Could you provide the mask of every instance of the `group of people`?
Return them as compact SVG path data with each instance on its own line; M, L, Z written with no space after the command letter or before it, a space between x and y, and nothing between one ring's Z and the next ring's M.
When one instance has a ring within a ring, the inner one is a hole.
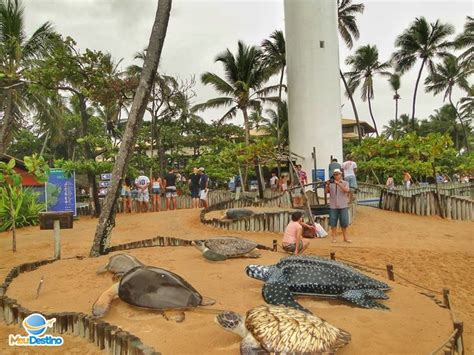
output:
M352 193L357 190L357 181L356 176L357 168L357 164L348 157L341 165L336 158L332 159L328 169L330 178L325 183L325 193L329 194L329 225L331 229L332 242L337 243L337 226L340 226L342 232L343 242L348 243L352 242L348 237L347 230L349 223L349 203L352 198ZM289 253L297 255L301 254L308 246L309 242L303 239L303 230L312 228L312 223L308 224L304 222L302 212L298 211L293 213L284 233L282 243L283 249ZM301 165L297 165L296 170L300 184L304 186L307 182L307 174L302 170Z
M176 172L175 168L170 168L162 178L158 173L154 173L151 179L146 176L143 171L139 171L139 176L133 181L128 177L124 178L121 192L123 212L132 212L132 195L137 204L137 212L148 212L150 203L150 194L151 192L152 211L156 212L161 210L161 197L163 194L166 198L166 210L173 210L177 208L177 182L188 182L193 202L193 208L199 208L201 201L203 208L208 206L207 200L209 179L205 172L205 168L200 168L193 168L193 172L190 176L188 180L182 175Z

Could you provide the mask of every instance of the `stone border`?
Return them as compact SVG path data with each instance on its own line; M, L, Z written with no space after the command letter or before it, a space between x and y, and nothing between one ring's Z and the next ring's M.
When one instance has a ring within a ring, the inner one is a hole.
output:
M143 248L152 247L157 247L180 246L192 246L192 240L181 239L179 238L158 236L157 237L144 240L115 245L107 249L107 253L118 251L126 250ZM258 243L257 248L263 250L274 251L273 247L269 247ZM197 239L200 240L205 240L203 239Z
M83 313L73 312L61 312L57 313L41 313L47 318L57 318L53 326L53 332L57 334L66 334L83 338L94 344L100 350L104 350L115 355L160 355L154 348L145 345L138 337L114 325ZM24 319L29 315L36 312L21 306L15 299L8 298L5 294L11 282L22 273L32 271L40 267L57 261L57 259L46 259L33 262L21 264L12 268L0 286L0 320L3 320L7 325L14 324L21 324Z

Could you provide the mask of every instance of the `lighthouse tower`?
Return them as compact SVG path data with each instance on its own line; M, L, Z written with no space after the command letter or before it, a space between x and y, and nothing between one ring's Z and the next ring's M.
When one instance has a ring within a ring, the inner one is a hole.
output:
M301 158L297 157L298 162L308 174L308 180L312 181L312 172L314 168L313 147L316 147L316 160L318 169L325 169L325 178L328 179L327 170L331 155L342 162L342 138L340 92L339 59L337 24L337 0L284 0L288 89L289 129L290 151Z

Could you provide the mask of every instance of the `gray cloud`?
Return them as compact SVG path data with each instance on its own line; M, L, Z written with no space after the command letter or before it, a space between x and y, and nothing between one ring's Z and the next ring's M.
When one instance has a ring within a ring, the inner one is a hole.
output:
M239 38L250 44L258 44L275 29L284 29L283 0L210 0L206 1L190 0L175 0L160 67L161 72L176 74L183 78L195 75L197 79L205 71L221 72L220 66L214 62L215 55L227 48L235 50ZM72 36L81 47L109 51L116 59L123 58L123 66L132 63L134 53L143 49L148 40L157 2L149 0L25 0L27 30L31 31L45 21L52 21L59 33ZM366 12L359 19L361 38L355 45L376 44L379 49L381 60L387 60L392 52L395 38L418 16L425 16L431 21L438 19L453 24L457 31L461 30L466 16L473 13L472 1L431 1L365 0ZM375 83L374 112L380 127L393 117L392 95L386 79L382 78ZM410 113L411 99L416 73L415 69L402 77L401 104L400 113ZM442 96L433 98L431 94L424 94L421 87L417 107L418 117L424 118L442 105ZM196 102L202 102L217 95L212 89L198 83ZM370 121L365 103L358 99L360 114L365 121ZM203 112L203 117L209 120L219 118L221 110ZM349 102L343 97L343 116L353 117ZM349 51L340 45L341 66L345 69L343 62Z

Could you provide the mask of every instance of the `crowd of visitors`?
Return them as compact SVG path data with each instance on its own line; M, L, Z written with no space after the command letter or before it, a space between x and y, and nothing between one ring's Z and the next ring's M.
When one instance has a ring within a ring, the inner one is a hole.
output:
M177 209L178 184L188 185L192 201L192 208L208 207L209 176L205 173L205 168L200 168L194 168L188 179L182 174L176 171L175 168L170 168L167 173L163 176L157 173L153 174L152 179L145 175L144 171L139 171L139 175L134 181L129 176L123 179L121 192L122 202L122 211L125 213L131 213L135 202L136 212L149 212L151 203L151 211L157 212L161 210L161 198L163 195L166 199L166 210L172 210Z

